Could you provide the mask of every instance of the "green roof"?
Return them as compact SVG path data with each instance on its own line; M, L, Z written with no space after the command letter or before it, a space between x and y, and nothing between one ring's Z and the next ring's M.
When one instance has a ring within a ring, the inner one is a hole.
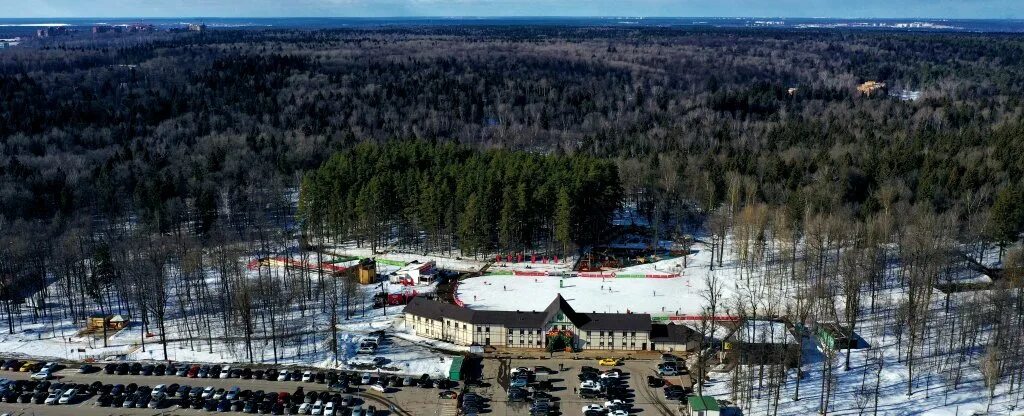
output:
M708 396L692 396L688 398L689 407L693 411L720 411L720 406L715 398Z

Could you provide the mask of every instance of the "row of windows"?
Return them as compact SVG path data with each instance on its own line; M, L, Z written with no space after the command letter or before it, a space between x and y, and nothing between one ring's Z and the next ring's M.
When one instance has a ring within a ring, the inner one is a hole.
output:
M635 342L630 342L629 345L630 348L634 348L634 350L636 346ZM627 347L627 343L622 341L621 345L622 349ZM599 342L598 345L600 347L604 347L606 343L602 342ZM612 342L608 342L607 345L609 347L614 347L614 345Z
M610 336L614 336L614 331L607 331L607 335ZM599 336L606 336L605 331L599 331ZM634 331L630 333L629 332L629 336L634 337L636 336L636 332ZM587 331L587 335L588 337L593 336L592 331ZM622 331L621 336L626 337L627 335L627 331Z
M514 339L510 337L508 340L507 344L510 345L514 345ZM519 345L524 346L522 345L527 345L526 341L522 339L519 340ZM535 341L535 345L539 346L541 345L541 341L537 340L539 341Z

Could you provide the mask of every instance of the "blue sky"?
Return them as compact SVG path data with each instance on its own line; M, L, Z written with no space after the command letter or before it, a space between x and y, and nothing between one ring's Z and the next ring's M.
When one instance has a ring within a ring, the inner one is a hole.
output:
M882 18L887 17L972 18L1024 18L1024 0L0 0L0 18L61 17L377 17L422 16L670 16L848 17Z

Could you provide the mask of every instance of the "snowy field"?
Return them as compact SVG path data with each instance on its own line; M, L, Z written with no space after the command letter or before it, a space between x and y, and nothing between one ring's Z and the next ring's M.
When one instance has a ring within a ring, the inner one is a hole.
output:
M612 278L582 277L562 278L553 276L535 277L500 275L490 275L467 279L460 282L457 293L459 299L471 308L485 310L540 310L547 306L557 294L561 294L579 312L624 312L647 313L654 315L690 315L699 314L705 302L701 294L705 286L705 276L709 274L710 252L700 243L693 247L696 252L686 259L687 267L683 267L684 259L680 257L616 270L618 275L638 275L653 274L660 275L679 274L677 278ZM735 265L726 261L721 268L716 267L714 272L723 285L723 294L727 296L736 285ZM723 308L719 313L727 314Z

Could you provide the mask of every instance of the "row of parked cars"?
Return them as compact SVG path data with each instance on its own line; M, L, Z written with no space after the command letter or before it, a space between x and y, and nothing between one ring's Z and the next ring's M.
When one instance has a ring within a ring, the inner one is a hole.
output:
M553 397L549 392L555 388L548 376L558 373L546 366L536 366L534 367L517 367L510 370L510 379L508 393L508 400L513 402L530 400L530 414L536 416L558 414L557 406L553 401Z
M605 399L603 404L596 403L587 405L582 408L582 413L586 416L608 415L615 416L624 416L628 415L632 407L633 398L627 382L628 374L624 373L621 369L615 368L603 371L589 366L583 366L578 376L580 383L578 390L579 396L584 399Z
M301 386L292 393L242 390L237 387L227 389L173 384L167 385L162 384L152 387L134 384L104 384L98 381L91 384L83 384L28 380L4 381L0 386L0 400L9 403L52 405L76 404L97 396L96 405L101 407L162 409L176 405L180 408L190 408L224 412L231 411L266 414L291 414L371 416L377 414L377 409L372 405L364 408L362 402L350 395L329 391L304 391Z

